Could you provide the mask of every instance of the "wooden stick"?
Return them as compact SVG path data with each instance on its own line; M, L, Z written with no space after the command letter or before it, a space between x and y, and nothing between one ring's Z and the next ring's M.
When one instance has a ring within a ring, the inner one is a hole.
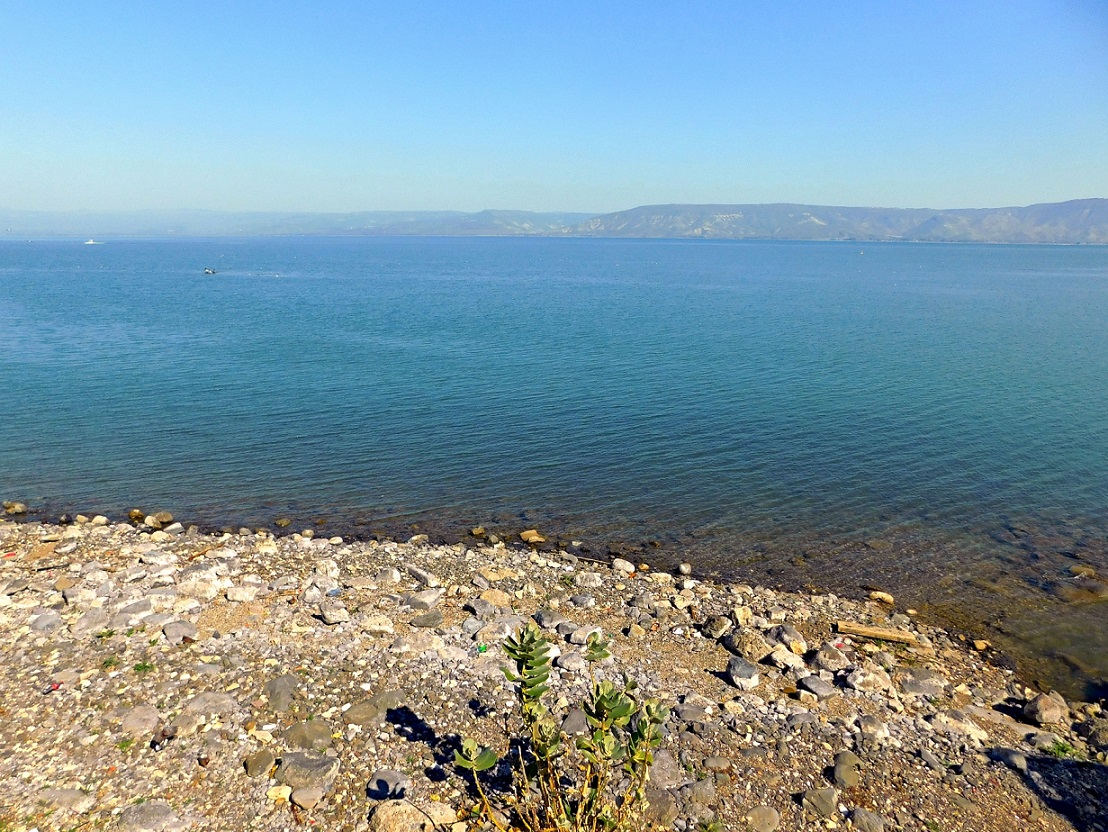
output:
M903 630L869 626L843 621L837 621L835 625L837 632L844 634L879 640L897 642L915 646L919 643L915 635Z

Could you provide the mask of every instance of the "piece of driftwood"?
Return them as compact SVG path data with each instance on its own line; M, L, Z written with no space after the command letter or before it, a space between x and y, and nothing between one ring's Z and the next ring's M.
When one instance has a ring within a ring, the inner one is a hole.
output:
M915 635L906 631L896 629L868 626L845 621L837 621L835 626L838 633L857 636L873 639L902 643L914 646L918 645L918 641Z

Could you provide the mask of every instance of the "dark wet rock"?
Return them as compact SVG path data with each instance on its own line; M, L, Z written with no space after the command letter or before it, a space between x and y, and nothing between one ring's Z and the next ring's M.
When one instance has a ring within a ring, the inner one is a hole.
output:
M288 710L295 698L295 694L300 682L300 678L292 674L287 674L264 683L263 689L268 698L271 709L277 713L282 713Z
M254 778L266 775L271 771L276 762L276 759L272 751L267 748L262 748L244 758L243 765L246 773L248 777Z
M1108 750L1108 719L1093 719L1081 724L1078 728L1078 732L1087 742L1092 748L1098 751Z
M838 814L838 791L832 787L818 789L809 789L801 794L801 804L803 808L819 817L829 818Z
M322 752L333 745L331 726L321 719L303 721L293 724L282 733L282 740L290 749Z
M304 752L291 752L283 755L275 777L278 782L295 788L317 786L326 790L330 785L339 770L340 763L337 758L315 755Z
M379 769L371 775L366 791L367 795L370 799L378 801L400 799L404 797L411 784L410 778L401 772L390 769Z

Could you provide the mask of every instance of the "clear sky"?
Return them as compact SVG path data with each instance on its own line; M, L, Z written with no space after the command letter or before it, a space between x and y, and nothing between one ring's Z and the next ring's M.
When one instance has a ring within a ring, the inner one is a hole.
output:
M1108 195L1108 2L1102 0L979 0L767 2L497 2L490 0L331 2L152 0L148 2L5 0L0 5L0 207L15 209L204 208L242 210L519 209L601 211L670 202L794 202L902 207L990 207Z

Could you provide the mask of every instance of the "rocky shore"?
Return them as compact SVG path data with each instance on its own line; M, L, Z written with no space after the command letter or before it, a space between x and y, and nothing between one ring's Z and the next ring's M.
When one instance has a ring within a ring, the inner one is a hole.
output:
M883 592L856 600L701 580L683 568L673 575L621 559L597 564L561 550L539 550L539 532L510 546L479 536L450 547L425 542L367 542L250 530L214 536L187 529L167 514L138 514L127 524L80 515L69 525L0 521L0 830L346 830L466 832L472 785L452 764L461 737L472 737L502 753L517 728L513 688L501 672L504 638L527 620L537 621L557 648L551 700L567 734L584 729L580 702L590 682L581 647L594 630L610 636L612 656L595 671L612 680L626 674L672 709L650 778L648 820L660 828L689 832L714 817L727 829L992 830L1108 830L1108 719L1097 703L1068 702L1052 692L1030 690L989 660L990 649L924 625Z

